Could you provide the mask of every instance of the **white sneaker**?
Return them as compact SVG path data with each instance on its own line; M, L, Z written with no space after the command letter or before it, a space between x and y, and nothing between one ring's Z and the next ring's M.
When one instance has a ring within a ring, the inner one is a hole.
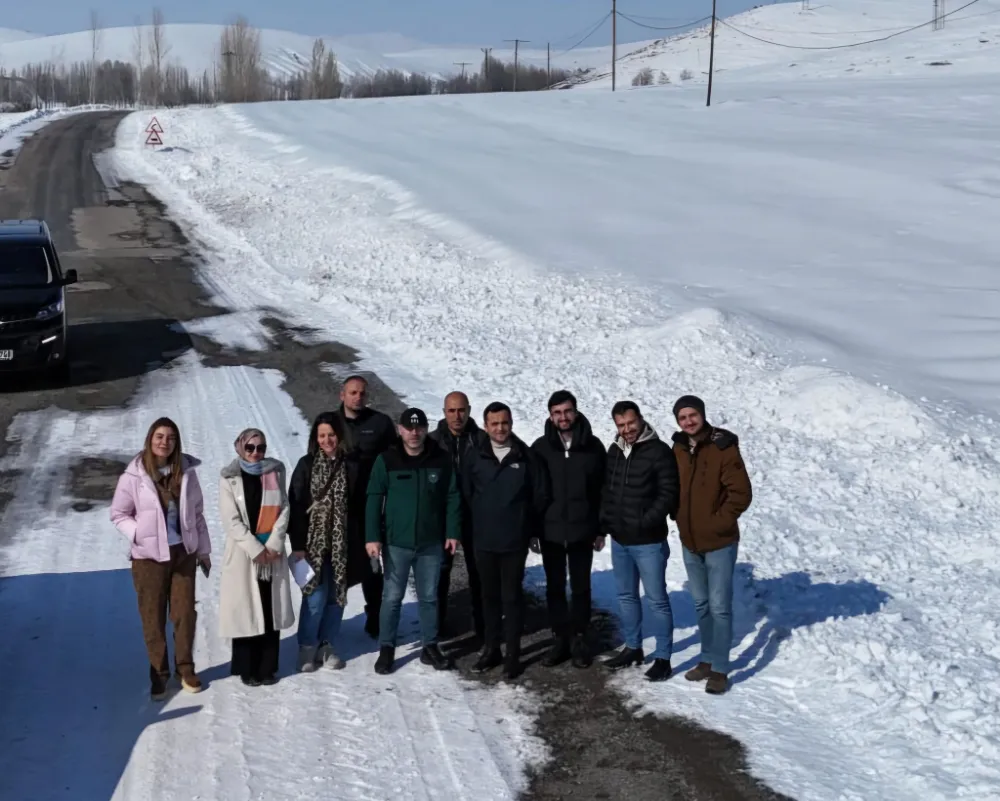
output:
M336 654L331 644L325 643L319 647L317 655L317 660L324 668L334 670L342 669L345 665L344 661Z
M316 671L316 648L311 646L302 646L299 648L298 667L298 671L307 673Z

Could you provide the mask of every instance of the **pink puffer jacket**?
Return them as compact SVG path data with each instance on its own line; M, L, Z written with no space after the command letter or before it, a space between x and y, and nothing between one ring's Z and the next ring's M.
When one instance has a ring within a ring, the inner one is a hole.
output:
M144 469L140 453L131 461L119 479L111 505L110 516L112 522L131 543L131 559L149 559L161 562L170 561L166 518L153 482ZM182 458L183 473L179 503L179 517L182 540L187 552L208 555L211 551L211 542L204 514L204 499L195 469L201 462L185 453Z

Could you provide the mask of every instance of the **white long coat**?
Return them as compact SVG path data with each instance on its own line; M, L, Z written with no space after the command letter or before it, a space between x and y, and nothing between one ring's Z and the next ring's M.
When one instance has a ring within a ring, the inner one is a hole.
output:
M266 548L281 555L281 559L272 564L272 605L274 628L279 631L295 624L295 614L290 591L290 577L285 544L290 511L287 495L285 466L279 460L268 458L264 460L264 472L277 471L281 498L280 515L265 546L251 533L239 464L235 460L221 471L219 502L221 520L226 536L220 585L219 624L220 635L225 638L248 637L265 633L265 625L257 577L257 569L252 560Z

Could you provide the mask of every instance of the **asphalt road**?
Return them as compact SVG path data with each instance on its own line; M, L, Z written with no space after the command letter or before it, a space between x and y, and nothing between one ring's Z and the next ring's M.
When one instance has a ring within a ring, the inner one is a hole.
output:
M212 304L195 277L199 257L157 200L140 186L126 184L107 191L93 158L111 145L121 112L94 112L56 120L27 140L13 164L0 171L0 218L42 217L49 222L66 268L76 268L81 280L68 297L72 375L69 387L53 388L15 376L0 375L0 455L19 444L7 442L8 427L18 413L50 408L83 411L123 407L134 394L143 375L194 349L206 365L241 364L277 369L286 376L285 388L307 418L336 404L338 385L319 363L353 364L355 353L338 343L304 344L274 311L267 321L275 342L268 351L240 351L172 329L171 324L229 312ZM544 706L536 730L551 748L553 761L533 778L525 799L629 799L633 801L732 801L781 798L748 775L743 748L736 740L672 718L637 717L628 708L626 700L610 689L599 666L582 672L566 666L547 670L537 662L548 643L543 606L534 604L529 615L525 653L531 662L521 680L541 697ZM73 466L72 492L82 506L109 502L122 462L92 458ZM468 592L461 558L456 560L453 583L454 620L467 619ZM372 404L391 414L403 403L372 375ZM611 619L599 620L597 644L609 648L617 639ZM0 514L17 476L0 473ZM474 657L467 648L459 666L466 674ZM8 544L16 533L0 530L0 544ZM489 685L496 678L476 678Z

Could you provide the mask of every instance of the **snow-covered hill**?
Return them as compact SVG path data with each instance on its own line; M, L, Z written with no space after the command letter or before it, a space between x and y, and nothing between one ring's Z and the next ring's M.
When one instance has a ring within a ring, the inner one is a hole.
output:
M934 70L968 74L1000 72L1000 0L953 1L947 5L943 29L935 30L933 24L905 34L903 30L929 22L933 16L932 3L909 0L832 0L805 10L800 3L783 3L760 7L721 21L716 30L715 71L720 80L817 78L878 75L923 74ZM707 81L711 27L707 24L685 33L628 49L618 60L618 86L629 87L635 74L648 66L658 78L661 71L674 83L681 81L681 72L689 72L689 80ZM607 48L588 54L596 64L581 86L604 89L610 86L610 52Z
M460 47L429 46L396 34L378 34L324 38L327 47L335 52L340 62L342 74L371 73L383 68L445 76L455 74L459 69L455 63L479 64L484 56L478 46ZM87 31L59 35L43 36L0 28L0 65L6 69L21 68L30 63L49 62L66 65L91 59L91 33ZM163 27L169 49L167 61L186 67L194 76L211 70L216 59L223 26L208 24L168 24ZM314 36L278 30L263 29L261 35L265 67L275 76L292 75L308 67ZM107 28L101 32L99 58L135 62L133 44L136 29L130 27ZM607 57L604 48L575 50L556 65L571 68L596 66ZM519 56L522 63L545 66L546 50L522 49ZM492 55L502 60L512 59L514 54L497 47ZM148 36L149 27L144 27L144 35Z

